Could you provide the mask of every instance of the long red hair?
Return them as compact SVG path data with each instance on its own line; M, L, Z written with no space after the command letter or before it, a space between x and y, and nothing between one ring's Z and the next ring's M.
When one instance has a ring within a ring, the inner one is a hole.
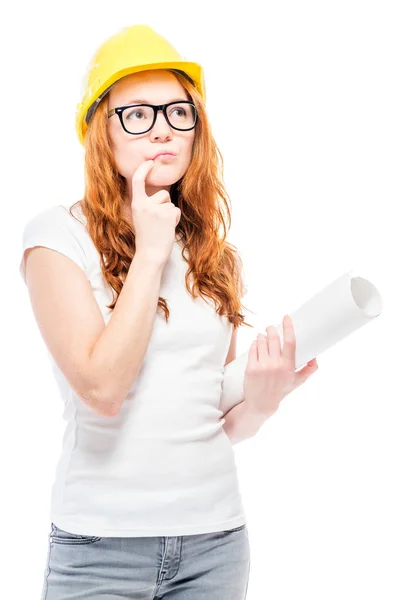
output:
M184 258L189 266L185 278L186 288L193 298L198 293L214 300L218 314L227 316L235 329L240 325L254 327L243 319L241 298L244 292L242 274L243 264L236 247L225 240L231 224L230 200L222 180L224 164L222 155L213 137L202 97L187 78L173 71L174 75L184 87L199 112L190 165L182 178L171 186L170 194L171 200L181 211L181 217L176 229L183 242L183 247L188 249L188 259ZM105 279L116 294L113 301L107 308L114 309L135 252L135 239L132 224L123 211L126 181L119 173L115 162L107 129L107 94L99 104L90 122L84 139L85 153L84 175L85 179L84 198L70 207L70 215L75 205L79 203L87 221L88 232L101 257L101 268ZM170 313L166 300L160 296L157 307L163 309L167 323ZM189 279L192 274L193 286L190 290Z

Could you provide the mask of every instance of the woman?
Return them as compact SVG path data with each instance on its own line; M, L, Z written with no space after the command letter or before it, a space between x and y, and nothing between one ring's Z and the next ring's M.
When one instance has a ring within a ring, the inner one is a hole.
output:
M166 40L145 25L134 25L114 35L97 50L88 67L76 116L77 134L85 149L85 191L83 199L68 209L58 204L34 216L24 227L21 273L28 287L34 313L48 350L62 399L67 423L51 497L51 526L42 600L110 599L243 600L246 596L250 564L249 541L231 441L224 429L219 403L224 365L235 358L235 336L239 324L246 324L240 311L244 288L239 255L225 239L230 216L228 198L218 172L221 158L207 120L203 71L198 64L183 60Z

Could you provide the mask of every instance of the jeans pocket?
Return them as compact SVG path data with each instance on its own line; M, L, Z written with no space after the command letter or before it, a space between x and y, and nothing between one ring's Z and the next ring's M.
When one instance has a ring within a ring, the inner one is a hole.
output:
M90 544L98 541L102 539L101 537L78 534L68 532L59 528L52 522L51 541L52 541L58 544L73 545Z

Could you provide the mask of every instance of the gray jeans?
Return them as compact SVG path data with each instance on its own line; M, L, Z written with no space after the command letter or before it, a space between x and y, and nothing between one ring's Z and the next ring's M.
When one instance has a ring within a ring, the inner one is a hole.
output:
M250 568L250 546L246 524L234 529L203 534L176 536L128 537L98 537L73 534L60 529L52 523L49 538L47 562L41 600L242 600L246 599Z

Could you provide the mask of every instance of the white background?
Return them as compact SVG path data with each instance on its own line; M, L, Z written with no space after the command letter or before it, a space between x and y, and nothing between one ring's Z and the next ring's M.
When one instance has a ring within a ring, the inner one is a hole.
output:
M247 600L400 600L399 387L399 199L399 6L397 2L356 0L223 3L175 2L104 2L96 0L71 4L55 2L23 2L3 9L1 28L2 84L1 104L2 186L2 394L2 537L3 557L2 596L9 598L39 598L46 558L51 485L63 435L62 404L30 305L28 292L18 272L23 224L35 213L54 204L72 204L83 194L83 149L75 135L74 118L85 67L98 45L127 24L146 23L166 37L185 58L200 62L205 70L208 111L215 139L224 157L226 185L232 201L233 225L228 239L240 249L250 293L245 297L249 320L274 324L351 267L376 285L384 301L381 315L318 357L319 371L283 402L277 414L265 423L256 436L234 446L251 544L251 571ZM246 351L254 337L254 330L244 327L239 332L238 354ZM245 127L243 119L252 112L256 117L251 127Z

